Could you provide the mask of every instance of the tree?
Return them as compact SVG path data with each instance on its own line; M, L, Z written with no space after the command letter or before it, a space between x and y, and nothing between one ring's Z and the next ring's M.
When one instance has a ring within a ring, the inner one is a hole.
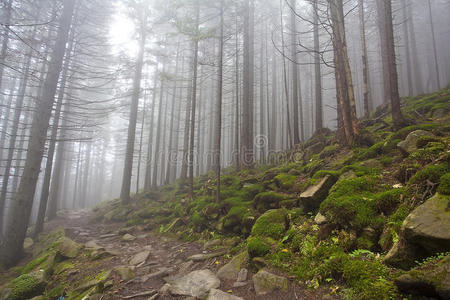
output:
M433 19L431 4L430 0L427 1L428 6L429 18L431 34L433 49L435 67L437 88L440 89L441 85L440 84L440 76L438 59L437 54L436 43L434 26Z
M26 233L32 206L41 163L44 152L45 141L55 95L57 87L58 79L61 69L73 13L74 9L75 0L64 0L63 9L60 19L58 32L55 45L52 53L48 71L44 83L43 91L39 98L40 104L33 116L31 134L22 178L17 193L13 202L11 217L8 222L5 236L0 245L0 263L5 266L12 266L21 258L23 251L23 243Z
M379 21L382 27L381 34L382 32L381 38L386 47L386 52L382 57L384 64L388 68L384 78L385 86L390 86L389 96L391 107L393 123L395 129L400 129L405 123L400 107L400 100L398 88L398 79L395 55L395 46L393 30L392 13L391 0L377 0L377 9Z
M140 94L142 73L144 54L145 50L146 36L147 8L145 6L141 12L138 6L138 11L140 14L140 39L138 56L135 67L135 73L133 81L133 92L131 101L130 114L128 128L127 142L126 151L122 181L122 186L120 196L122 203L126 203L130 202L131 179L132 173L135 138L137 119L138 105Z
M313 16L314 14L313 23L314 48L314 56L315 78L315 108L316 106L315 115L315 129L318 130L322 128L323 126L322 88L321 64L320 63L320 50L319 29L319 25L318 8L317 1L319 0L313 0Z
M361 50L362 54L361 61L362 59L363 85L363 92L364 114L367 118L370 111L371 104L370 106L369 93L369 81L368 77L369 73L368 66L368 62L366 42L365 20L364 5L364 0L358 0L359 8L360 29L361 41Z

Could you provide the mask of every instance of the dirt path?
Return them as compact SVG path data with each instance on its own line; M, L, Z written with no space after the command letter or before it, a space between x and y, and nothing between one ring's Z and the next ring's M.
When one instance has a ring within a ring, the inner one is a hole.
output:
M133 270L134 278L127 280L122 280L117 273L113 271L113 286L105 292L102 299L125 299L129 296L154 290L160 292L153 298L149 295L131 298L136 300L143 299L194 299L182 296L172 296L168 294L161 293L160 290L166 282L163 278L167 276L179 276L195 270L209 269L214 273L229 260L222 256L197 262L193 262L187 259L192 255L206 253L203 249L203 245L193 242L186 242L144 231L141 227L134 227L124 230L123 224L93 224L89 222L89 216L85 210L67 213L53 221L46 224L46 232L60 226L65 227L67 236L79 243L93 242L99 246L104 248L106 252L114 255L109 258L97 260L93 263L85 258L80 258L80 265L88 264L85 269L77 271L80 275L74 271L69 280L75 281L87 275L94 275L102 270L110 270L122 265ZM233 282L221 281L219 289L244 299L287 299L335 299L328 296L322 297L327 293L326 289L311 291L291 282L289 284L289 290L285 292L277 291L261 296L257 296L254 290L254 286L251 280L253 274L249 272L246 284L241 287L233 287ZM134 266L130 266L130 260L137 254L147 251L150 253L145 262ZM122 236L127 233L137 238L132 241L123 241Z

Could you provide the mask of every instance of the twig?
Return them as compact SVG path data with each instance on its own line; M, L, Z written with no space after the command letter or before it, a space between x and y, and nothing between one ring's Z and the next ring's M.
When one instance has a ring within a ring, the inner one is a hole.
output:
M148 291L132 295L128 296L123 296L122 299L130 299L143 296L151 296L157 293L157 291L155 290L150 290L152 291Z

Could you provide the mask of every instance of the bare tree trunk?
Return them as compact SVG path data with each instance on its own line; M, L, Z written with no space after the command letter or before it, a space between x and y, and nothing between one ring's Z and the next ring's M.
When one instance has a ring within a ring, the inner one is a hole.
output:
M163 99L165 86L164 83L165 83L164 78L161 77L160 81L161 81L159 100L158 111L158 116L156 134L155 150L154 159L154 164L152 180L152 186L154 189L157 185L158 173L158 167L160 151L161 131L162 131L161 127L162 119L162 115ZM163 66L163 72L164 74L166 69L165 65L165 61L164 59Z
M139 52L133 82L133 93L131 101L130 113L128 129L126 152L122 181L122 185L120 197L122 203L129 203L130 199L131 181L133 165L133 159L135 139L136 125L137 121L138 105L140 94L142 72L146 38L146 21L147 11L145 11L140 30L141 32Z
M3 118L4 117L1 127L2 131L0 137L0 162L3 161L3 150L5 150L6 134L8 132L10 115L12 111L12 104L16 88L16 84L17 80L15 77L9 89L10 96L9 94L4 110Z
M433 18L431 7L431 1L429 0L427 1L428 5L429 19L430 25L433 49L434 59L435 66L437 90L441 88L440 79L439 65L438 63L437 50L436 46L435 33L434 27Z
M58 33L47 76L44 83L43 93L40 97L40 105L38 106L33 119L31 137L28 147L27 156L23 173L19 188L14 200L11 216L9 220L5 236L0 245L0 262L5 266L12 266L22 257L23 251L23 243L26 233L32 206L41 163L44 151L45 141L58 81L73 13L75 0L65 0L62 14L60 18Z
M180 178L182 183L186 183L185 182L187 178L188 168L189 136L190 137L189 133L190 128L189 123L190 125L190 118L192 102L192 73L189 74L190 78L189 79L187 95L186 104L184 131L183 141L182 162Z
M359 0L359 14L360 24L361 46L362 57L363 87L363 92L364 114L367 118L370 112L369 95L368 66L367 49L366 44L365 21L364 4L364 0Z
M315 77L315 100L316 104L315 119L315 124L316 130L323 128L323 116L322 93L322 78L321 74L320 53L319 27L319 22L317 2L319 0L314 0L313 5L314 23L313 27L314 43L314 55Z
M295 0L291 0L290 8L291 8L290 18L291 36L291 57L292 61L291 66L292 78L292 87L293 109L293 128L294 126L293 135L293 141L294 145L298 144L302 140L304 139L303 132L303 122L302 117L303 113L302 104L299 95L299 72L297 62L298 55L297 54L297 31L295 10L297 1ZM300 126L301 127L301 132L299 133ZM299 115L300 117L300 125L299 124Z
M411 67L411 56L409 38L409 23L407 20L408 17L407 12L407 7L406 0L402 0L403 23L402 25L403 29L404 45L405 50L406 66L406 72L408 87L408 96L412 96L413 94L412 70Z
M149 190L152 184L152 177L151 166L153 156L152 149L154 126L155 107L156 99L156 91L157 83L158 69L156 68L154 76L154 82L152 90L152 95L151 114L149 127L149 131L148 146L146 164L144 183L144 190Z
M239 97L240 97L239 88L239 38L238 17L236 13L235 24L235 33L236 37L235 50L236 51L235 56L235 114L235 134L234 155L235 169L238 171L240 168L240 153L239 151L240 147L240 143L239 139L240 135L239 133L240 125L239 127L240 119L240 112L239 108L240 104Z
M376 0L377 12L377 23L379 31L380 41L380 53L382 64L382 71L383 93L383 104L387 104L391 102L391 90L390 81L388 80L389 76L388 53L387 42L385 38L386 34L386 28L385 26L386 22L384 12L384 0Z
M136 195L139 191L140 179L140 175L142 156L143 137L144 133L145 118L146 112L146 98L144 94L144 96L143 103L144 101L143 107L141 124L140 133L139 145L138 160L137 170L136 183Z
M81 208L86 208L88 203L87 202L87 197L88 185L89 181L88 181L90 174L91 155L92 147L92 141L87 141L87 146L85 151L85 155L86 155L84 164L82 181L81 186L82 187L81 192L80 204Z
M79 141L77 157L77 162L76 167L75 178L73 194L72 203L72 208L76 208L78 194L79 188L79 183L81 171L81 163L82 145L81 141Z
M224 27L224 0L220 0L220 36L219 45L218 66L219 66L218 75L217 97L216 108L215 138L214 153L215 156L214 161L217 182L216 189L216 201L219 202L220 200L220 186L221 182L220 178L221 170L221 140L222 118L222 99L223 77L223 61Z
M197 37L195 37L194 44L194 54L192 68L193 68L192 99L190 131L189 159L188 163L189 167L189 184L190 188L189 191L189 195L191 199L193 198L194 188L193 180L194 175L193 168L194 154L195 120L196 107L197 87L198 58L198 46L199 42ZM199 32L199 25L200 11L199 0L196 0L195 5L196 5L195 30L197 36Z
M9 0L4 2L5 8L4 24L4 29L2 45L0 52L0 91L4 89L2 89L3 78L4 68L8 49L9 37L9 25L11 21L12 4L12 0ZM2 110L2 114L0 116L4 114Z
M72 26L69 39L69 43L66 50L65 59L62 72L60 86L56 103L56 107L53 119L48 150L44 178L41 193L38 211L38 215L33 233L33 237L37 237L40 232L42 232L43 228L49 193L50 182L52 171L54 154L56 145L56 141L63 103L70 61L71 59L71 53L73 46L74 33L75 31L74 26Z
M416 39L414 23L412 12L412 3L409 3L407 10L408 15L407 20L410 36L411 34L411 45L412 63L414 63L414 85L417 94L422 94L423 92L423 86L421 72L421 68L419 64L419 59L418 55Z
M167 120L168 116L169 104L168 97L169 99L169 93L166 93L165 97L164 106L164 114L163 112L164 119L162 128L162 132L161 159L160 164L161 168L160 181L159 181L162 186L165 182L166 174L165 170L166 162L166 146L167 126Z

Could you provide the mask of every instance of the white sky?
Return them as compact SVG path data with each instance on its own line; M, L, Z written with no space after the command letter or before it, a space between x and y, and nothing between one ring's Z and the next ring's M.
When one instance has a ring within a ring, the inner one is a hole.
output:
M118 3L115 8L116 12L113 17L110 27L110 32L109 32L111 43L113 47L113 53L118 54L122 52L131 57L136 57L138 49L138 45L136 39L134 38L135 34L135 26L133 22L126 14L125 9L123 5Z

